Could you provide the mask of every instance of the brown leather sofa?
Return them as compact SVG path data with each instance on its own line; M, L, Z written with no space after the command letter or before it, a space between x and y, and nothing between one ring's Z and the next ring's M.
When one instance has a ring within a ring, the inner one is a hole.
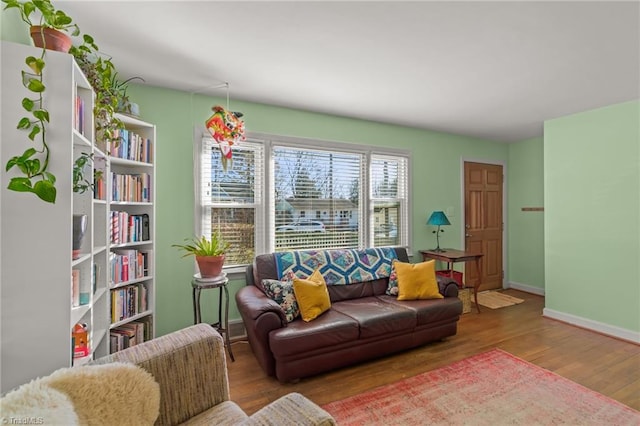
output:
M388 278L346 285L328 285L332 308L312 321L306 322L299 318L287 323L285 314L278 304L264 294L261 284L263 279L278 279L275 257L272 253L257 256L247 270L247 286L240 289L236 295L237 304L245 326L250 345L259 363L265 372L283 382L290 381L415 347L456 334L458 321L462 312L462 303L458 298L458 288L455 281L446 277L438 277L439 292L445 297L441 299L398 301L396 296L386 295ZM408 262L407 251L403 248L394 248L399 261Z

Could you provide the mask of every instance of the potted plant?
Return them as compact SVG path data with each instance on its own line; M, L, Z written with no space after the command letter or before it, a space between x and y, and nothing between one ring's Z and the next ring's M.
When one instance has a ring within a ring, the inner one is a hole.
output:
M137 79L145 83L145 80L138 76L132 77L122 81L118 80L117 71L112 78L111 86L118 99L118 103L116 107L116 112L125 114L136 117L139 117L139 107L137 103L131 102L127 93L128 86L130 82Z
M90 35L84 34L80 45L71 47L69 51L73 56L90 83L96 96L93 109L96 142L99 148L108 153L112 145L117 146L119 142L118 135L118 130L124 129L124 123L115 116L116 108L121 101L123 87L126 95L126 84L118 82L115 67L110 57L100 54L98 47Z
M30 27L30 34L36 47L65 52L68 52L72 44L71 37L66 33L70 33L73 36L77 36L80 32L78 26L72 22L72 18L65 14L62 10L58 10L51 4L50 0L33 0L29 1L7 0L2 0L6 5L4 9L16 8L19 12L22 20ZM36 24L32 19L33 13L37 13L41 16L39 20Z
M230 244L223 239L219 231L212 231L211 239L207 239L204 235L199 238L184 239L187 244L180 245L178 243L171 246L185 251L184 257L194 255L202 278L210 278L219 276L222 272L222 268L224 264L225 254L228 249Z
M10 180L7 188L12 191L33 193L46 202L55 203L57 193L56 186L56 176L49 171L50 149L46 139L46 132L50 117L49 111L45 108L43 71L45 67L45 49L50 49L54 47L51 42L35 37L34 44L42 49L39 57L30 56L25 59L27 67L22 73L23 85L31 94L22 100L22 109L27 113L18 121L17 128L25 131L32 142L39 141L40 147L28 147L22 154L11 157L7 162L5 168L6 173L12 170L18 172ZM115 68L109 59L100 58L93 62L86 60L90 54L98 54L98 48L90 35L83 35L81 46L71 46L71 38L64 32L69 32L75 36L80 33L79 28L62 10L56 10L49 0L2 0L6 5L4 9L16 8L20 13L21 19L31 27L35 26L31 16L39 16L40 29L31 34L42 34L51 30L61 32L69 41L69 46L61 50L72 54L89 79L96 94L96 101L94 111L97 141L101 135L109 141L115 139L115 130L124 127L123 123L112 116L119 101L118 92L110 89L112 75L115 75ZM76 170L74 166L74 187L76 182Z
M18 121L17 128L25 131L32 142L39 140L40 148L28 147L22 154L11 157L6 163L5 171L16 170L19 174L11 178L7 187L10 190L20 192L32 192L45 202L55 203L57 193L55 185L56 177L49 170L50 151L46 138L46 129L51 115L45 106L43 94L47 88L43 82L43 70L45 66L45 49L54 47L55 42L44 40L44 33L53 30L62 34L69 31L74 35L79 34L79 29L65 13L55 9L49 0L37 0L20 2L16 0L2 0L6 5L4 9L16 8L20 13L21 19L31 27L35 26L31 19L34 14L40 14L40 28L36 30L31 30L32 34L41 34L34 38L34 44L42 49L41 54L38 58L29 55L25 60L28 69L22 72L22 79L24 87L31 93L21 101L22 109L27 113ZM71 38L65 34L69 45L61 49L69 50Z

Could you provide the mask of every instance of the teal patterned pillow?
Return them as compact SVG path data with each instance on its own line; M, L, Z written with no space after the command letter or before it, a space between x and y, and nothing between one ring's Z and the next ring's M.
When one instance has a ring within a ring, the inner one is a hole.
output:
M397 296L398 294L399 288L398 290L397 274L395 269L392 264L392 268L387 289L386 292L387 295L392 295Z
M281 281L270 279L263 279L262 282L263 287L267 296L279 304L285 314L287 322L291 322L300 315L298 304L295 298L292 281Z

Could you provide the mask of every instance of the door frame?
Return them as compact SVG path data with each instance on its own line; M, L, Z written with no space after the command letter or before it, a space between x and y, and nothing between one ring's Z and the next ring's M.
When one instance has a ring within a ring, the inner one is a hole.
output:
M465 189L464 166L464 162L471 162L490 165L498 165L502 166L503 172L502 205L503 228L502 235L502 269L504 272L504 276L502 280L502 289L508 288L508 284L507 237L508 224L507 207L507 166L506 161L481 159L468 157L460 157L460 204L461 208L460 215L460 247L464 250L466 247L464 215L466 210L465 201Z

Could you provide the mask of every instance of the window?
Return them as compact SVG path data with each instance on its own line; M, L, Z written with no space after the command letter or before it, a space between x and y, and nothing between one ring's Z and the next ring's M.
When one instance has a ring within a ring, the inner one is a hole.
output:
M208 237L214 229L219 230L223 238L231 244L230 250L226 253L225 266L242 265L251 263L256 253L256 248L264 242L258 237L263 234L257 231L263 229L262 220L264 209L263 179L264 155L263 144L247 142L233 148L233 162L225 173L220 162L220 152L218 144L208 137L202 139L202 146L199 164L200 178L200 232Z
M362 145L330 143L272 136L251 138L233 147L233 164L226 173L222 170L218 145L206 135L201 143L200 173L200 194L201 230L205 236L213 229L219 229L232 248L227 255L226 266L249 264L257 253L314 248L346 248L380 246L409 246L409 213L408 198L409 154L405 151L375 148Z
M408 190L407 175L407 164L406 159L385 155L373 155L371 163L370 172L371 197L374 219L374 246L400 245L404 239L399 236L408 234L408 225L406 215Z

